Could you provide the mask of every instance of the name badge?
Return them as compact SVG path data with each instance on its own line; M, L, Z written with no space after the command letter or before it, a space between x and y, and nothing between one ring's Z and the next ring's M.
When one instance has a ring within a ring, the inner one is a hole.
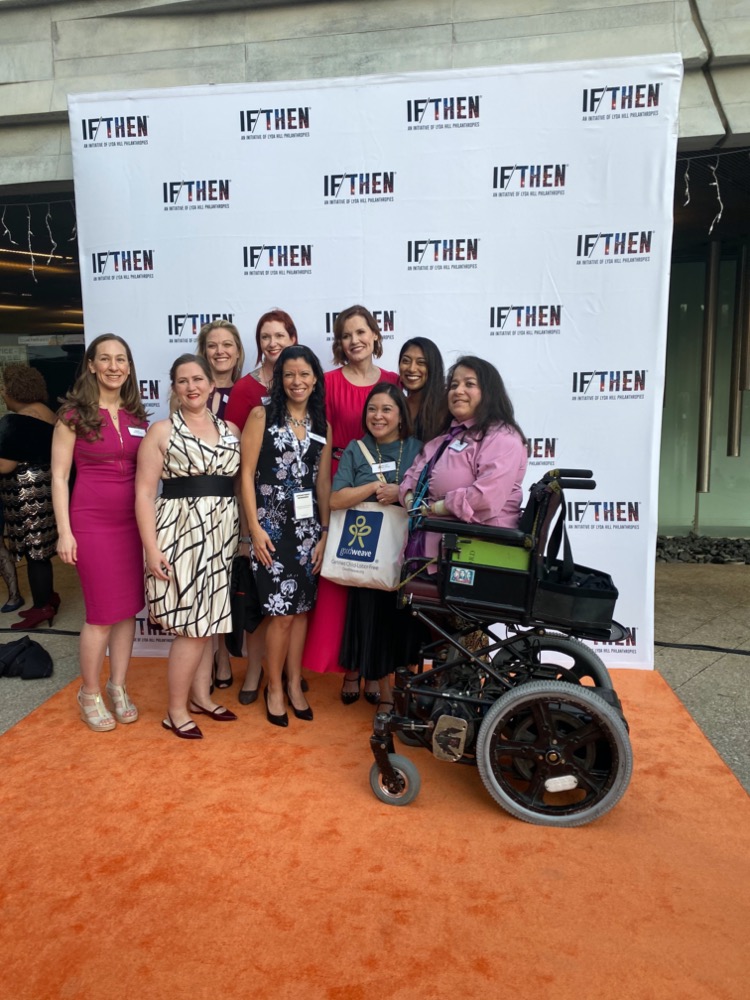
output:
M267 395L261 397L261 405L266 406L270 405L271 397Z
M318 442L324 445L327 443L326 438L320 435L316 434L312 432L309 432L309 436L311 440Z
M238 439L233 435L231 434L221 435L220 443L225 446L232 446L238 444Z
M313 505L313 495L311 490L304 490L293 493L294 513L295 520L302 520L312 518L314 514Z
M457 452L461 452L468 446L468 442L455 440L448 446L450 450Z
M129 426L128 431L131 436L138 437L140 438L145 437L146 431L144 428L138 427Z
M390 472L396 470L396 465L395 461L390 461L388 462L374 463L371 465L371 469L374 474Z

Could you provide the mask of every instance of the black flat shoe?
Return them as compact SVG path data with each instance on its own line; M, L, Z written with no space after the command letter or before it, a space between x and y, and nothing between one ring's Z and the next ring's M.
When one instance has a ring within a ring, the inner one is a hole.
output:
M216 675L218 671L217 656L215 652L213 660L212 683L216 689L226 689L231 687L233 683L233 674L231 670L231 662L230 665L230 676L227 678L220 678Z
M266 714L268 722L276 726L283 727L287 727L289 723L288 715L285 711L282 715L275 715L270 712L268 708L268 689L267 686L264 690L264 699L266 703Z
M262 682L264 674L264 669L261 668L256 689L240 689L238 696L239 703L243 705L249 705L253 703L257 700L260 686Z
M346 705L354 704L360 697L360 679L358 674L356 678L357 690L355 691L344 691L344 684L354 684L355 680L351 678L347 678L346 674L342 683L342 688L340 694L341 701Z

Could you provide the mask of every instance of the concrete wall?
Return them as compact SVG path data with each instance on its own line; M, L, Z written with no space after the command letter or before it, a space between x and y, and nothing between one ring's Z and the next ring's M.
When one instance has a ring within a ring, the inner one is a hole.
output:
M681 51L686 69L680 120L681 148L706 148L725 136L727 145L750 144L750 0L501 0L190 0L58 0L0 0L0 190L10 193L70 186L72 171L66 107L68 93L181 86L195 84L283 80L529 63Z

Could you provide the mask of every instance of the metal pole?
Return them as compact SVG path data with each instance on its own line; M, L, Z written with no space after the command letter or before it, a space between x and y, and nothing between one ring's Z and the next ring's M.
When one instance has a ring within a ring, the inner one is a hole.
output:
M742 392L741 379L743 359L747 365L747 351L742 348L747 346L747 333L745 329L747 317L746 300L748 292L747 281L747 263L748 257L747 244L742 244L736 263L735 296L730 377L729 406L727 450L727 457L739 457L741 452L742 418Z
M713 396L718 308L718 289L721 254L721 241L710 242L704 299L704 318L700 392L698 453L697 476L697 493L710 493L711 439L712 426Z
M750 390L750 247L747 241L743 245L744 260L743 273L743 281L744 295L741 303L740 314L741 330L739 384L740 390Z

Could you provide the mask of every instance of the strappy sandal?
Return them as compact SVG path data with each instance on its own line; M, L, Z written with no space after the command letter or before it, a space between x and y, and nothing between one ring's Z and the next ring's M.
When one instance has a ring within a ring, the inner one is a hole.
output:
M360 677L358 673L354 678L346 675L355 672L349 671L344 677L340 694L341 701L346 705L352 704L359 700L360 694ZM346 691L345 687L347 684L351 685L356 684L356 691Z
M94 732L104 732L114 730L116 726L115 719L107 709L99 691L94 694L84 692L82 686L77 694L81 720Z
M125 685L115 685L111 680L106 683L106 690L111 700L114 714L117 721L122 724L128 724L137 721L139 714L137 707L133 704L128 695L126 690Z
M365 681L364 699L370 704L375 706L380 703L380 693L379 688L372 690L367 690L367 683L376 683L378 682Z

